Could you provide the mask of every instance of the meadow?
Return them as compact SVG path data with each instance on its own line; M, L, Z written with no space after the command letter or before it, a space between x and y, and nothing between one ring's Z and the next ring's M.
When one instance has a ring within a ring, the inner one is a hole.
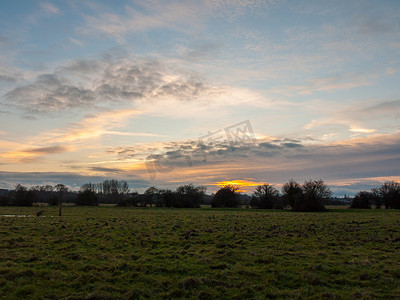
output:
M366 210L332 209L319 213L298 213L287 211L277 211L238 209L187 209L96 207L71 207L63 207L63 217L58 217L56 207L0 207L0 298L5 299L112 299L181 298L187 299L244 298L262 299L267 298L322 298L335 299L348 298L363 299L400 297L400 212L396 210ZM3 216L12 214L31 215L27 217ZM36 211L44 209L43 216L36 217Z

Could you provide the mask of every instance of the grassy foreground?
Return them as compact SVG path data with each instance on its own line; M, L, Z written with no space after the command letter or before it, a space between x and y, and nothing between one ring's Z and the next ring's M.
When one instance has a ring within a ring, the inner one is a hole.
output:
M56 208L45 207L44 217L36 217L35 213L39 208L0 207L0 214L27 214L35 217L0 217L0 297L4 299L37 298L99 299L116 298L130 299L149 298L181 298L204 299L227 298L379 298L400 297L400 212L391 210L332 210L322 213L299 213L276 211L191 209L149 209L106 207L64 207L62 217L52 217L57 215Z

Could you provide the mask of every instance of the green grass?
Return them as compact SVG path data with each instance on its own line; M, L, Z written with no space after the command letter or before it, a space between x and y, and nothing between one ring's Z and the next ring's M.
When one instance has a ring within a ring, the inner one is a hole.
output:
M387 298L400 296L400 212L391 210L331 210L321 213L297 213L282 211L191 209L177 209L98 207L64 207L62 217L57 217L57 209L52 207L32 208L0 207L0 214L21 214L34 215L40 209L46 210L43 217L28 217L24 218L0 217L0 297L4 299L41 299L45 298L92 299L122 298L127 299L156 298L213 299L274 298Z

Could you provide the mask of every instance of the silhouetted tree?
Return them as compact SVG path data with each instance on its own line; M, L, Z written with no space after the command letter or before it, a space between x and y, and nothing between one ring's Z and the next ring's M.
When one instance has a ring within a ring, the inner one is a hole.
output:
M374 195L370 192L365 191L361 191L355 195L351 204L350 208L370 209L371 209L371 205L373 202Z
M396 209L400 209L400 183L398 183L394 181L390 181L383 183L379 190L379 192L383 200L385 207L385 208L389 209L391 208Z
M57 184L55 187L56 192L57 190L58 196L58 200L59 212L59 216L61 216L62 210L62 204L64 200L65 194L69 191L68 187L63 184Z
M134 191L125 196L126 197L121 198L117 205L118 206L126 207L131 206L138 206L140 201L140 198L138 193Z
M11 193L10 191L6 191L8 192L4 192L1 196L0 194L0 206L7 206L12 204L11 201Z
M239 204L238 193L239 187L234 186L230 185L226 185L218 190L214 196L211 202L211 206L214 207L237 207Z
M93 185L93 189L97 190L99 195L103 202L110 203L118 203L121 199L122 198L126 197L129 193L129 186L127 182L122 180L123 181L114 180L116 179L113 179L109 180L105 180L101 183L97 184L91 184Z
M331 197L331 192L329 187L321 180L313 180L305 181L302 187L303 192L303 196L295 201L293 208L294 211L301 211L305 212L318 211L324 211L325 209L324 204L323 206L323 201Z
M54 188L54 187L50 185L42 185L44 186L40 186L39 191L40 189L41 197L41 201L45 203L49 203L52 192L53 194Z
M94 185L90 183L82 185L77 197L76 205L87 206L98 206L99 204L95 185Z
M265 209L282 208L279 197L279 192L273 186L268 184L264 184L256 187L254 192L250 203L251 207L261 209Z
M201 207L200 206L200 204L204 197L204 196L206 189L205 187L201 186L196 187L192 184L187 184L189 185L183 185L177 188L175 195L174 207L195 208Z
M303 191L301 185L292 179L287 183L285 183L282 187L282 195L283 201L285 208L289 207L293 209L296 202L296 201L300 201L303 196Z
M38 185L31 187L28 192L28 197L32 198L32 204L33 206L37 206L41 199L41 195L40 186Z
M383 199L381 194L378 188L374 188L370 190L373 195L373 199L372 199L376 209L380 209L383 203Z
M159 189L155 187L150 187L144 192L145 202L146 200L146 205L149 205L151 208L153 204L155 204L159 203L159 197L160 199L159 193Z
M168 189L159 190L162 201L162 202L165 207L172 207L176 206L177 198L176 193Z
M34 201L33 197L33 193L30 191L24 186L20 184L17 184L14 190L14 191L11 203L14 205L19 206L32 206Z

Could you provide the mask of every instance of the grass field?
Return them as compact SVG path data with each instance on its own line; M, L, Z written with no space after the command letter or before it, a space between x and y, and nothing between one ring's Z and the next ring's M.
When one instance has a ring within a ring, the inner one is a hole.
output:
M57 217L57 208L45 207L44 217L36 217L37 208L0 207L0 215L15 214L35 215L30 217L0 217L0 297L4 299L37 298L99 299L178 298L206 299L225 298L379 298L400 297L400 212L392 210L356 210L342 209L319 213L298 213L279 211L192 209L123 208L111 207L64 207L62 217Z

